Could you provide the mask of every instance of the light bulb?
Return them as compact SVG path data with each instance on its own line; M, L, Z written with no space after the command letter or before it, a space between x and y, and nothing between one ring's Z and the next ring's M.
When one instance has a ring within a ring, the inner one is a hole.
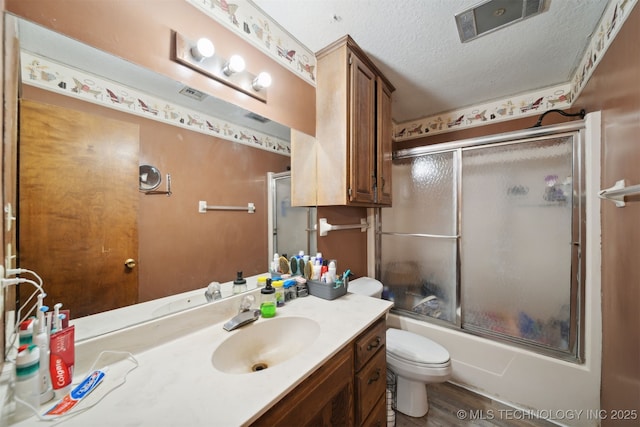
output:
M264 88L268 88L271 85L272 81L270 74L266 72L261 72L253 81L252 85L255 90L258 91Z
M215 52L215 49L213 44L209 39L205 38L200 38L197 42L195 46L191 48L191 54L195 60L200 61L213 56Z
M238 73L244 71L245 67L245 62L243 58L239 55L233 55L227 62L223 68L223 71L225 75L229 76L234 73Z

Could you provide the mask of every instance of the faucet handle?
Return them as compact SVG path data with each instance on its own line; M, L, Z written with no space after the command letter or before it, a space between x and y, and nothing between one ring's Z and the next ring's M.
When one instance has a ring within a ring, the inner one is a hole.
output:
M248 311L250 310L255 301L255 296L251 294L243 296L240 303L239 312L243 312Z
M220 284L217 282L211 282L208 286L206 291L205 292L205 296L208 302L210 302L214 300L217 300L222 298L220 290Z

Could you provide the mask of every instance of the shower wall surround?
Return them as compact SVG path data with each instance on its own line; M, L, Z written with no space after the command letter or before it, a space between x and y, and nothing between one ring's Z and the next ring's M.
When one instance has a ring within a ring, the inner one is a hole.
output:
M394 300L396 313L447 326L578 363L584 358L581 343L584 286L580 252L584 246L583 155L583 124L554 126L542 131L524 131L490 137L396 152L394 163L394 207L381 210L378 232L379 276L387 287L384 297Z

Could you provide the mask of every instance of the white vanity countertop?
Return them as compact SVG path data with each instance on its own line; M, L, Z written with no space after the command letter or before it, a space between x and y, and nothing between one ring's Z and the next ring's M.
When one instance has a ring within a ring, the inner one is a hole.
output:
M203 305L207 303L204 293L207 287L194 290L116 309L76 319L71 320L70 324L75 325L75 340L81 340L118 330L122 328L151 320L178 311ZM230 297L232 294L233 280L219 284L223 298ZM256 289L258 277L269 277L268 273L246 277L248 289Z
M320 326L318 338L298 354L284 362L259 372L240 374L228 374L217 370L212 364L212 354L219 344L232 335L263 322L269 322L274 319L261 319L236 331L226 332L221 327L237 310L240 295L163 318L151 323L96 339L78 349L81 359L80 366L87 370L100 350L127 350L132 351L140 366L129 373L126 382L108 394L122 379L126 370L133 366L130 362L122 361L110 365L105 381L76 408L88 406L103 397L97 404L86 411L63 421L65 426L228 426L241 426L252 422L380 317L386 314L393 304L387 301L348 293L338 299L330 301L310 296L294 300L278 310L275 319L290 316L304 317L315 320ZM33 418L15 425L22 426L40 424ZM212 319L211 325L206 325L206 319ZM161 338L167 330L168 339ZM214 305L220 304L214 315ZM74 378L75 384L82 378ZM177 330L183 331L174 337Z

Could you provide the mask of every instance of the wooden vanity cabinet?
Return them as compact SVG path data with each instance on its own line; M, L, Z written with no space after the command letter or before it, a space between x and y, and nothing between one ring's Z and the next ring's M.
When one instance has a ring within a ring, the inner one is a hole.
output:
M254 426L315 426L319 425L342 426L386 426L386 352L385 348L386 326L385 318L381 318L357 338L348 344L252 424Z
M347 346L311 375L252 424L254 426L265 426L269 427L278 426L314 426L321 425L350 426L354 424L353 417L353 350L351 346Z
M386 323L384 319L380 319L355 341L355 415L356 425L376 425L377 420L382 416L382 425L386 425ZM381 405L385 411L380 410Z
M317 53L316 126L316 199L318 206L347 205L371 207L391 205L391 166L392 146L391 95L394 88L355 42L348 35Z

